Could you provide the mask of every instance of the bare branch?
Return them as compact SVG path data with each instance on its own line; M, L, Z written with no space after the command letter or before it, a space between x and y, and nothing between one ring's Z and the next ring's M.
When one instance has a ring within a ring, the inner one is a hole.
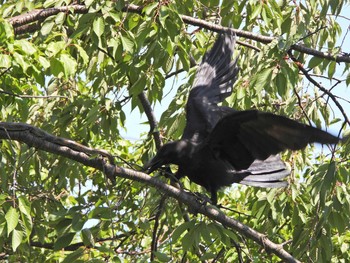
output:
M68 99L68 97L67 96L55 95L48 95L44 96L36 95L24 95L26 94L21 95L6 91L0 90L0 93L15 97L21 98L38 99L46 99L63 98Z
M24 14L11 18L8 20L12 25L15 28L37 21L43 20L48 17L55 15L61 12L70 12L74 11L76 13L80 13L80 14L88 12L88 8L84 5L79 5L75 4L77 5L72 5L53 8L40 9L36 9Z
M312 78L308 72L302 65L293 55L291 51L289 51L288 54L292 61L296 62L295 64L297 65L299 69L309 81L319 89L330 97L338 108L342 114L346 122L350 125L350 120L347 115L344 109L340 103L338 101L335 95L324 87L318 82Z
M0 122L0 139L4 139L17 140L25 143L32 147L49 152L61 155L82 163L88 166L101 170L103 166L100 158L90 158L97 155L108 158L111 163L114 163L113 156L106 151L92 148L83 145L71 140L54 136L40 129L30 125L22 123L12 123Z
M153 261L155 260L155 256L154 252L156 252L158 248L158 236L159 238L158 232L160 216L162 215L167 197L168 196L164 195L161 198L161 199L157 208L157 212L156 212L154 225L152 235L151 250L151 254L150 258L152 262Z
M0 122L0 139L13 140L19 141L24 143L31 147L63 156L83 164L87 166L95 168L105 173L108 178L115 178L116 176L143 183L158 189L167 195L176 199L188 206L191 211L195 211L204 215L211 219L221 223L225 226L232 228L254 241L267 250L273 253L286 262L300 262L283 249L281 245L274 243L262 234L236 220L229 217L215 207L204 205L198 201L196 197L182 190L167 184L157 178L141 172L130 169L117 166L112 163L108 163L102 158L93 156L98 153L104 156L110 157L111 155L105 151L91 148L82 145L76 142L63 138L57 137L47 133L40 129L27 124L17 123L12 123Z
M160 133L158 129L158 123L155 117L153 110L149 101L145 93L146 92L141 92L138 96L145 111L147 117L150 124L150 132L153 136L156 144L156 148L158 149L161 147L162 143L160 136Z
M295 44L291 46L290 50L294 50L303 53L315 56L316 57L322 58L333 61L339 62L343 62L350 63L350 57L348 56L337 55L335 56L331 54L320 51L306 47L303 45L299 44Z

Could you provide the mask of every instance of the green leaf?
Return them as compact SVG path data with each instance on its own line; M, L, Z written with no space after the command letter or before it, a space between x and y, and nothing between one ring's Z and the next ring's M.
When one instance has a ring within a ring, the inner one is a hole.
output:
M131 87L129 91L130 94L133 95L137 95L139 94L145 89L146 85L146 78L144 74L141 74L139 78L137 80Z
M24 56L23 56L18 53L14 53L14 56L13 54L14 59L23 70L25 72L26 72L29 66L29 65L25 59L24 60Z
M336 63L335 61L331 61L329 65L328 76L330 79L333 77L336 69Z
M9 41L13 40L14 34L13 28L11 24L7 21L2 19L1 21L0 19L0 40L4 40ZM6 11L5 10L3 14L2 12L3 18L4 16ZM3 41L0 41L1 42Z
M77 45L75 47L77 48L79 55L83 60L83 64L86 65L89 63L89 57L86 51L81 46Z
M56 25L63 25L64 21L65 23L66 18L66 14L65 12L61 12L57 14L55 18L55 20L54 20Z
M66 257L65 258L62 262L62 263L66 263L79 262L81 262L77 260L85 254L84 248L81 247L71 253ZM90 260L89 262L91 262Z
M201 227L199 229L201 236L205 242L209 245L212 244L213 240L210 234L210 228L203 222L201 225Z
M125 51L132 53L134 45L133 41L127 36L123 35L120 35L120 40L121 38L122 45Z
M15 229L14 229L12 233L12 243L11 241L12 246L12 250L15 251L16 251L16 250L21 243L23 239L23 232L19 230Z
M80 213L76 212L75 212L72 219L72 229L75 231L80 231L84 225L86 221L82 216Z
M25 227L27 240L29 240L30 235L32 231L33 226L31 214L31 207L30 203L26 198L25 196L20 196L18 199L19 202L18 203L19 209L21 213L21 218L23 223Z
M62 64L65 75L67 77L73 76L76 72L77 66L77 62L68 54L61 54L60 58L61 64Z
M4 54L0 54L0 68L9 68L11 65L11 57L8 55Z
M50 70L53 75L57 77L61 74L60 73L64 72L64 68L62 63L60 63L62 62L56 59L57 58L52 58L50 61Z
M350 86L350 73L349 73L346 78L346 85L349 86Z
M249 12L249 17L252 21L254 19L259 15L260 15L262 10L263 4L259 4L257 5L253 5L249 6L252 8L251 12Z
M330 262L330 260L332 256L332 251L333 247L331 239L331 237L329 236L322 235L320 239L319 240L319 246L323 249L320 249L320 253L321 253L323 258L323 262Z
M288 84L286 79L284 75L285 74L280 73L276 75L275 81L279 95L283 96L282 97L286 95L287 91L287 84Z
M46 0L43 5L44 8L53 7L57 2L57 0Z
M73 39L78 39L82 35L88 31L89 31L89 27L86 26L86 24L80 24L79 22L78 28L74 31L72 35L70 35L70 38Z
M60 52L65 49L66 45L67 44L63 41L58 41L56 42L50 42L47 47L45 51L46 53L49 57L53 57L54 56Z
M271 68L266 68L259 72L254 76L253 75L252 86L253 86L255 90L259 91L263 89L267 83L271 80L272 74L273 69L270 67Z
M17 210L11 206L7 212L5 216L5 217L7 224L7 232L8 236L16 227L19 221L19 214Z
M237 243L239 243L240 240L238 236L230 229L222 228L223 233L231 239L235 241Z
M15 45L26 53L26 54L31 55L37 52L37 50L34 46L33 44L26 40L22 39L20 40L16 40Z
M101 17L96 17L98 18L94 20L93 25L93 30L95 33L99 38L103 35L105 27L105 23L103 18Z
M45 57L41 56L39 56L38 60L45 70L46 69L50 67L50 63Z
M308 64L308 68L314 68L320 64L321 62L322 64L323 59L315 56L311 58Z
M92 248L95 244L95 242L92 234L90 230L91 229L84 229L81 231L81 235L84 245L87 246L92 246Z
M154 9L155 10L159 4L157 1L152 3L151 1L151 4L145 6L142 11L146 16L150 16Z
M121 21L121 14L118 12L116 12L110 11L109 14L111 18L113 18L114 21L118 23Z
M291 31L292 24L293 20L291 17L292 16L287 16L284 20L281 25L281 32L282 34L286 33L290 33ZM294 24L293 27L295 27Z
M75 235L75 233L68 233L58 238L54 245L54 250L59 250L68 246L72 241Z
M185 49L180 45L177 47L179 48L178 53L177 53L182 64L183 68L185 71L189 71L190 67L189 57Z
M153 251L154 254L160 262L169 262L171 259L171 257L170 257L165 254L158 251Z
M173 232L172 237L172 241L175 242L176 242L183 233L183 232L192 228L195 226L195 221L188 221L190 222L186 222L177 227L175 231Z
M325 200L327 195L332 188L335 178L335 167L336 169L335 163L336 162L332 161L328 164L324 164L328 166L328 168L324 176L324 180L322 180L322 185L320 191L320 202L323 206L325 204Z

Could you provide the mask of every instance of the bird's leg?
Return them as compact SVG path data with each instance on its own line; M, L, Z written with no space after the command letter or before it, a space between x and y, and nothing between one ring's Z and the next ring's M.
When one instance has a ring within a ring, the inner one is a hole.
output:
M216 206L217 206L217 200L218 202L217 197L217 190L212 188L211 190L210 188L211 198L211 203Z
M173 187L174 186L179 189L184 189L183 185L182 184L178 178L177 173L170 178L170 183Z
M192 193L202 205L206 205L207 203L212 204L212 200L206 195L202 193L198 192L192 192Z

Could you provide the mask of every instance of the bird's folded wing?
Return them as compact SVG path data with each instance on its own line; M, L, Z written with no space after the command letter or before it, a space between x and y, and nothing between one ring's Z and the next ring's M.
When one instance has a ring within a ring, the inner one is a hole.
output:
M282 116L261 112L254 110L230 113L219 121L208 138L209 145L218 157L226 159L236 170L248 169L255 160L264 160L287 149L296 150L302 149L309 143L317 142L325 144L334 144L338 142L339 138L319 129L297 122Z

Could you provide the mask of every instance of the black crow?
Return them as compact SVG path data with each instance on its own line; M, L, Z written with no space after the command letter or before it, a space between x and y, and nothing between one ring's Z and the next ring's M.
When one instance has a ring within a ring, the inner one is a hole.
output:
M289 171L278 154L286 149L297 150L304 148L308 143L316 142L326 144L334 144L338 142L339 138L319 129L295 121L282 116L255 110L240 111L217 105L232 93L232 86L236 79L239 69L237 65L237 58L232 60L235 44L235 35L230 33L220 35L210 51L206 53L198 69L186 106L186 126L181 140L171 142L162 146L154 158L145 165L144 169L150 173L163 165L170 164L178 164L177 179L188 176L190 180L206 188L211 194L212 203L217 205L217 191L222 187L237 183L261 187L283 187L288 185L285 178L289 175Z

